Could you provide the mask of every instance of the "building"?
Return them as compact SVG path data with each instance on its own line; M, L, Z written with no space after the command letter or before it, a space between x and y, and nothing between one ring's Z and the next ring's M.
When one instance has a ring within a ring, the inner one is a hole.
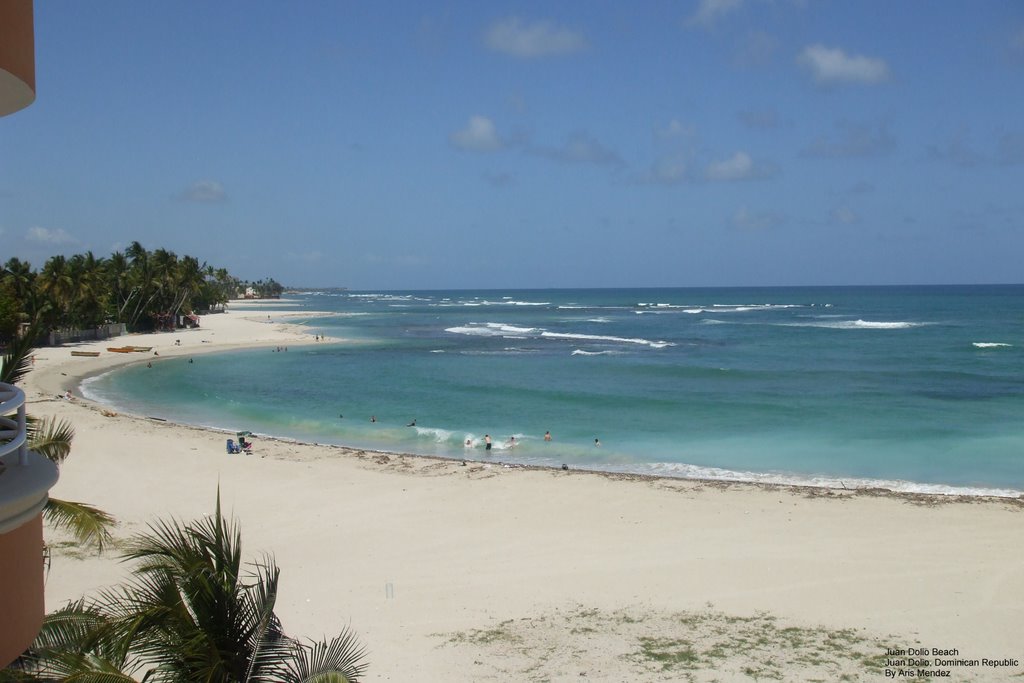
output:
M48 491L57 481L58 473L55 464L26 448L25 393L16 387L0 382L0 667L6 666L28 647L37 635L45 613L42 510L48 499ZM0 116L11 114L28 106L35 100L35 76L33 10L32 0L1 0L0 5Z

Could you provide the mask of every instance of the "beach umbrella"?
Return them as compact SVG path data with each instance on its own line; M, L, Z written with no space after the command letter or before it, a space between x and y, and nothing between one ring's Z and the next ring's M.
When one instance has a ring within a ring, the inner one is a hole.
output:
M236 433L237 438L238 437L249 436L253 436L253 432L247 430L245 431L241 431Z

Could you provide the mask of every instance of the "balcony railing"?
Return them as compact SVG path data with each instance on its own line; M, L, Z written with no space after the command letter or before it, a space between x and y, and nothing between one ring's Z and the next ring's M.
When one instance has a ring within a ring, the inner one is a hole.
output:
M43 591L43 541L41 513L47 502L49 489L57 482L58 472L54 463L27 448L27 427L24 392L11 385L0 383L0 667L5 666L32 643L42 622L45 606Z

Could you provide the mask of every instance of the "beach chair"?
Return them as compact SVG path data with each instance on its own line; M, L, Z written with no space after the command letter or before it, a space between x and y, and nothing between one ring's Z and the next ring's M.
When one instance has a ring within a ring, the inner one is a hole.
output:
M241 453L241 448L234 441L234 440L229 438L226 443L227 449L227 454L237 454Z

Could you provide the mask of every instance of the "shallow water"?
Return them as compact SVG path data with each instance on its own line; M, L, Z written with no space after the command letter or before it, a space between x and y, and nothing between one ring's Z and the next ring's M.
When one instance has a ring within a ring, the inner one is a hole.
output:
M653 289L326 293L294 296L298 310L334 311L335 315L306 320L310 332L356 340L352 343L219 353L120 370L88 382L86 394L130 411L185 422L314 441L417 453L653 474L837 485L880 485L901 490L1016 494L1024 485L1024 286L944 287ZM481 445L485 433L494 437L495 451L488 457Z

